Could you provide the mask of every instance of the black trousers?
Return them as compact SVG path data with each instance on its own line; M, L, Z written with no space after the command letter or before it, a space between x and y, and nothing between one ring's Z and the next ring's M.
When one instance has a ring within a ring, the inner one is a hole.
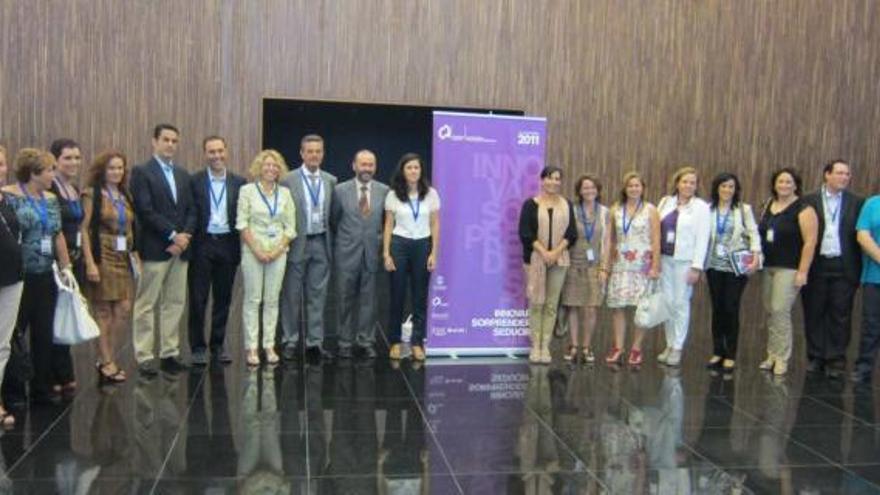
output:
M739 318L741 298L748 280L747 276L738 276L734 273L710 269L706 271L712 307L712 330L714 355L735 361L736 357L739 329Z
M819 256L816 261L807 285L802 289L801 294L804 311L804 324L806 337L807 357L811 360L833 363L841 368L845 366L845 358L852 332L851 325L854 297L858 287L845 277L842 258L827 258Z
M4 397L13 400L25 398L25 384L30 380L30 397L44 397L49 395L52 385L62 385L74 380L74 376L69 346L65 345L57 345L53 343L53 328L55 308L58 293L52 272L37 274L26 274L25 278L20 306L12 339L12 349L2 387Z
M880 284L864 283L862 287L862 311L861 334L858 355L855 365L855 371L869 373L873 371L878 350L880 346Z
M212 352L219 352L224 344L234 281L239 262L237 258L239 239L231 234L214 236L208 235L198 238L188 271L189 295L190 300L189 315L189 335L191 352L207 350L204 330L206 311L209 294L213 293L213 300L211 321L210 347Z
M412 331L411 344L422 346L425 338L428 288L430 274L427 269L427 260L430 254L432 245L430 237L421 239L410 239L393 235L391 243L391 255L394 261L396 270L391 272L389 334L389 340L392 344L401 342L401 327L408 285L411 292L412 322Z

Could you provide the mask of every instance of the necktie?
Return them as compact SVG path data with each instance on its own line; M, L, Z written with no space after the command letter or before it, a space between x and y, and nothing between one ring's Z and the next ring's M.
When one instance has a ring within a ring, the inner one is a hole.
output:
M363 217L369 216L370 211L370 207L367 193L368 189L366 185L362 185L360 188L361 193L360 197L359 204L360 211Z
M162 166L166 176L166 180L167 180L172 193L172 196L175 203L177 202L176 182L174 178L173 171L173 166L169 164L163 164Z

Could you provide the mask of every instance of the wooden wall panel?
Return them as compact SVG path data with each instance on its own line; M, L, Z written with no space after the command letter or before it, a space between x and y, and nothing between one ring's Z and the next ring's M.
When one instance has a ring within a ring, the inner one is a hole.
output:
M750 201L764 196L769 168L786 163L801 167L810 186L820 178L816 168L829 157L842 156L855 162L859 191L875 191L878 186L880 107L880 4L869 0L693 1L664 0L653 2L630 0L565 1L251 0L135 1L101 0L1 0L0 11L0 105L0 140L14 149L26 145L46 145L54 136L69 135L82 141L87 151L115 145L140 160L149 152L149 129L157 121L171 120L184 130L183 159L192 167L198 166L200 137L217 131L229 137L238 169L258 150L262 96L275 96L518 108L550 118L549 158L575 173L591 170L600 174L615 188L624 169L644 170L655 196L679 163L696 164L707 177L724 168L739 172L751 187Z

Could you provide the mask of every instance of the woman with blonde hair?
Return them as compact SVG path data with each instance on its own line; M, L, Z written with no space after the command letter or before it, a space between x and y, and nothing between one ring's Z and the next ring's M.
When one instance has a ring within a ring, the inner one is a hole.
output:
M658 357L658 362L671 366L679 366L683 347L688 333L690 316L690 301L694 286L699 280L704 268L710 236L710 206L697 196L698 173L694 167L684 166L675 172L672 179L672 193L662 198L657 207L660 219L661 265L660 289L669 305L670 315L664 326L666 343L665 349Z
M609 245L610 275L608 284L607 305L611 308L614 333L613 344L605 359L610 365L622 362L626 322L626 309L636 307L642 298L648 294L650 281L658 279L660 272L660 223L656 207L644 200L646 183L638 172L629 172L623 178L623 186L618 200L611 209L610 241ZM636 327L627 363L636 367L643 362L641 346L645 329ZM603 270L608 271L607 265Z
M246 362L250 367L261 364L258 352L259 320L258 311L262 302L262 321L263 325L262 344L267 364L275 364L280 360L274 348L278 313L279 298L286 267L286 255L289 244L296 236L295 219L295 206L289 190L279 185L279 180L287 170L287 166L280 152L271 149L259 152L250 165L250 173L255 181L241 188L237 209L236 229L240 231L242 242L242 271L244 284L243 310L243 327Z

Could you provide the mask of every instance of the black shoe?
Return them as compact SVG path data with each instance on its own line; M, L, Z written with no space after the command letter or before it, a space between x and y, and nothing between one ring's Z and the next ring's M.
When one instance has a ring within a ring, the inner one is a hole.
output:
M373 346L364 346L360 348L362 353L362 356L366 359L374 359L378 356L377 352Z
M329 361L333 360L334 356L331 352L318 346L312 346L307 348L307 354L310 360L324 360Z
M281 353L283 360L288 361L292 361L300 359L302 354L298 346L293 344L289 344L284 346Z
M155 377L158 373L155 361L151 359L138 364L137 369L140 375L147 377Z
M823 371L825 367L823 362L818 359L809 359L805 370L809 373L818 373Z
M846 369L846 363L845 359L836 359L826 363L825 370L826 377L833 379L840 379L845 377Z
M192 351L191 360L192 365L197 366L206 366L208 363L208 357L207 350L201 349Z
M227 352L225 348L221 348L216 350L212 351L212 357L218 362L225 365L233 362L231 355Z
M872 379L872 372L868 370L857 370L859 369L853 371L850 375L850 380L858 384L869 384Z
M341 359L348 359L352 358L353 352L352 354L352 350L350 346L346 346L344 347L339 347L337 354L337 356Z
M175 374L186 370L189 366L175 356L170 357L164 358L161 359L161 366L162 370L172 374Z

